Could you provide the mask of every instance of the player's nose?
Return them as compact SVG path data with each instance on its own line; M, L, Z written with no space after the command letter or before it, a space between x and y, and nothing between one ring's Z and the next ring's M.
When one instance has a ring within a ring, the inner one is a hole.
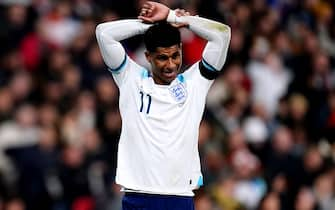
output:
M167 65L168 68L171 69L175 69L177 66L176 62L173 60L175 59L169 58L167 62L168 62Z

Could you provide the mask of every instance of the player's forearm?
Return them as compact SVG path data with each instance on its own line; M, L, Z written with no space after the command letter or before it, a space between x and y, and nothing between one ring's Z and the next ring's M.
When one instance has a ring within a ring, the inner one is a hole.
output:
M143 34L147 29L151 25L144 24L139 20L118 20L120 21L115 21L103 23L98 25L96 29L96 35L98 44L103 58L105 62L110 68L114 69L120 66L124 60L125 56L125 51L119 41L126 39L139 34Z
M203 59L209 64L217 71L221 70L225 62L228 49L230 41L231 34L231 30L229 26L221 23L204 18L196 16L184 16L178 17L172 13L174 11L170 11L168 18L168 22L177 23L186 23L189 25L189 29L204 39L209 40L204 50L203 55Z
M143 24L141 20L135 19L131 19L129 20L121 20L103 23L99 24L96 29L96 33L97 37L101 37L103 39L111 40L120 41L131 37L139 34L143 34L150 26L149 24Z

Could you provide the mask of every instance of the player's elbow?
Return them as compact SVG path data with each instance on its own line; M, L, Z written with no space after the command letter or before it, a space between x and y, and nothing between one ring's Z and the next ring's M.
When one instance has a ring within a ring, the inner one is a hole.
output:
M217 38L218 42L217 41L217 46L220 46L220 48L222 51L221 55L222 53L224 56L227 52L230 44L231 36L231 28L229 26L225 25L224 30L217 34Z
M231 37L231 28L227 25L226 24L227 30L225 33L226 40L229 44L230 43Z
M114 30L111 30L111 26L113 26L107 22L103 23L101 23L96 26L96 31L95 31L97 36L103 36L107 33L113 35L111 32Z
M111 40L115 39L112 37L114 36L112 32L114 31L112 30L110 30L110 28L107 23L101 23L96 26L96 30L95 31L96 37L99 44L108 44Z
M218 35L219 37L219 38L221 45L226 45L230 43L231 37L231 28L227 25L223 24L223 26Z
M218 71L222 70L223 67L225 63L229 47L231 38L231 29L229 26L225 25L224 30L223 30L216 34L217 37L216 38L215 46L217 50L217 52L216 54L218 58L216 63L215 61L215 65Z

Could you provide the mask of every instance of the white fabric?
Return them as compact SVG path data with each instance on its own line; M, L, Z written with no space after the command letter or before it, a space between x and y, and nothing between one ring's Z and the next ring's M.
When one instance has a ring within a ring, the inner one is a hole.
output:
M54 20L50 18L46 18L42 20L42 30L46 40L58 46L64 47L69 46L72 42L78 35L78 31L82 30L82 26L81 23L71 18L65 18L57 20Z
M260 118L256 116L249 116L251 117L246 118L243 123L243 131L245 135L247 141L251 143L263 143L268 137L268 130L264 121Z
M96 35L102 56L107 66L112 69L118 68L124 60L125 56L125 51L120 42L118 42L122 40L143 33L152 25L148 24L144 24L139 20L118 20L120 21L109 22L103 23L98 25L96 29Z
M244 205L247 209L252 210L256 209L261 199L264 195L266 191L266 185L263 179L257 178L253 179L247 180L241 180L237 182L234 188L233 193L233 197L238 201Z
M273 117L277 109L278 104L279 100L283 95L286 91L290 81L291 77L288 70L283 68L284 69L275 70L270 66L263 63L257 62L251 62L247 67L247 72L252 82L252 90L251 94L253 102L263 105L270 117Z
M0 170L4 176L5 179L13 180L17 176L13 175L14 169L13 164L9 157L5 154L5 150L9 148L15 148L36 145L38 142L40 131L37 127L31 126L33 127L22 127L15 122L9 121L1 124L0 129Z
M225 62L231 36L231 31L230 27L226 25L221 23L196 16L183 16L177 17L174 11L170 10L167 21L173 23L185 23L189 24L189 29L204 39L208 41L203 53L203 59L214 68L219 71L221 70Z
M198 64L194 64L190 69L181 76L175 80L168 86L154 84L152 77L148 76L149 72L128 58L127 64L120 74L112 74L120 89L120 111L123 121L122 129L118 153L118 162L116 182L128 189L137 190L143 192L159 194L193 195L192 190L197 187L198 180L201 179L200 167L197 144L199 126L203 111L207 92L212 82L202 77L198 68ZM179 87L183 88L184 97L178 100L171 92L171 87Z
M221 70L225 62L231 35L231 30L229 26L218 22L195 16L184 16L172 18L173 22L189 24L189 29L208 41L203 53L203 57L205 61L217 70ZM131 37L135 35L142 34L152 25L148 24L144 24L141 20L120 20L111 22L103 23L98 25L96 30L97 40L105 62L111 69L118 68L124 60L125 52L122 46L118 41Z
M213 80L208 80L201 76L198 63L194 64L184 73L180 75L169 85L159 85L155 84L148 70L137 64L127 56L125 61L125 51L118 41L143 32L149 27L137 20L123 20L100 24L97 28L96 33L99 46L103 57L107 65L112 69L113 77L120 91L119 106L122 119L122 130L119 144L116 182L128 190L157 194L164 194L193 196L192 190L202 184L202 177L200 169L200 161L198 151L198 131L204 108L206 96ZM220 32L213 28L199 30L205 36L211 39L208 43L218 43L229 40L223 38L231 35L222 36L212 35ZM225 60L225 56L219 57L227 52L228 43L225 43L218 53L211 56ZM223 64L210 63L210 58L207 62L220 70ZM195 24L194 20L190 25ZM207 43L207 53L209 48ZM204 26L200 24L199 28Z

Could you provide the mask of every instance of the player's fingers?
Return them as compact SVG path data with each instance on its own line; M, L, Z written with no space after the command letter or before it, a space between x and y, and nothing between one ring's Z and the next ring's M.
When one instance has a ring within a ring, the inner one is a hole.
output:
M137 17L142 20L144 21L142 22L149 23L153 23L154 22L151 18L144 16L141 15Z
M150 3L151 2L147 2L142 5L142 9L149 9L154 10L152 9L156 6L155 5Z
M179 8L175 10L175 13L178 17L183 16L189 16L190 14L190 13L183 9L179 9Z
M151 4L149 2L145 2L142 6L142 8L150 8L151 6Z
M148 11L146 12L151 14L153 11L151 8L147 10Z
M144 11L153 12L154 8L155 10L155 5L151 4L144 3L141 8L142 12L144 9Z
M146 1L145 4L150 5L152 5L156 2L150 1Z
M146 10L143 10L143 8L140 12L140 16L145 16L146 14Z
M171 25L177 28L181 28L186 27L189 25L185 23L174 23L172 24Z
M152 9L146 9L142 8L140 14L140 15L145 16L150 16L152 13Z
M177 17L181 16L181 11L178 7L176 10L175 8L175 12L176 16L179 16Z

